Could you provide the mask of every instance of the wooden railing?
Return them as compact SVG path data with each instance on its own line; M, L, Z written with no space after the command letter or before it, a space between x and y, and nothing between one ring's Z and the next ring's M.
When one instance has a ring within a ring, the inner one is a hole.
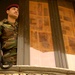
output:
M12 67L9 69L5 69L7 70L0 69L0 75L75 75L75 71L73 70L71 70L63 68L59 68L55 67L57 68L44 67L32 66L28 66L24 65L26 66L23 65L19 66L21 65L16 65Z

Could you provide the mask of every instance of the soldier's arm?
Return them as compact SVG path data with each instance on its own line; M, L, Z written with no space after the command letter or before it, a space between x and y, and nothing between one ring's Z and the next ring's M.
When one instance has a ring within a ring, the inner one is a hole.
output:
M2 33L2 22L0 22L0 37Z
M3 54L1 50L1 40L2 28L2 22L0 22L0 54L4 55Z

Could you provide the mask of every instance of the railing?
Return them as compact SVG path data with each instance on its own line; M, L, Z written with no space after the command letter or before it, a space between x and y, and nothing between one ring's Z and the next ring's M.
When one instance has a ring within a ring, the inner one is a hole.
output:
M71 70L63 68L56 68L44 67L32 66L28 66L20 65L22 66L16 65L12 67L9 69L5 69L7 70L0 69L0 75L75 75L75 71L73 70Z

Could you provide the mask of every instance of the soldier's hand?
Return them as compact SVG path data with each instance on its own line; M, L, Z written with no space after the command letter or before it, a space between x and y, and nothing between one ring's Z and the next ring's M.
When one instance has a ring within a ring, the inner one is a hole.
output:
M3 52L4 51L0 50L0 53L3 57Z

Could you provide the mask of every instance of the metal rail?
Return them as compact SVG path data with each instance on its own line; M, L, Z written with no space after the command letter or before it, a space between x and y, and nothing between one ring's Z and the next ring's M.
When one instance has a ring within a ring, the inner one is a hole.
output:
M71 70L63 68L59 68L55 67L56 68L44 67L33 66L25 65L14 65L10 68L5 70L4 69L0 69L0 75L8 75L6 74L11 75L75 75L75 71L73 70Z

